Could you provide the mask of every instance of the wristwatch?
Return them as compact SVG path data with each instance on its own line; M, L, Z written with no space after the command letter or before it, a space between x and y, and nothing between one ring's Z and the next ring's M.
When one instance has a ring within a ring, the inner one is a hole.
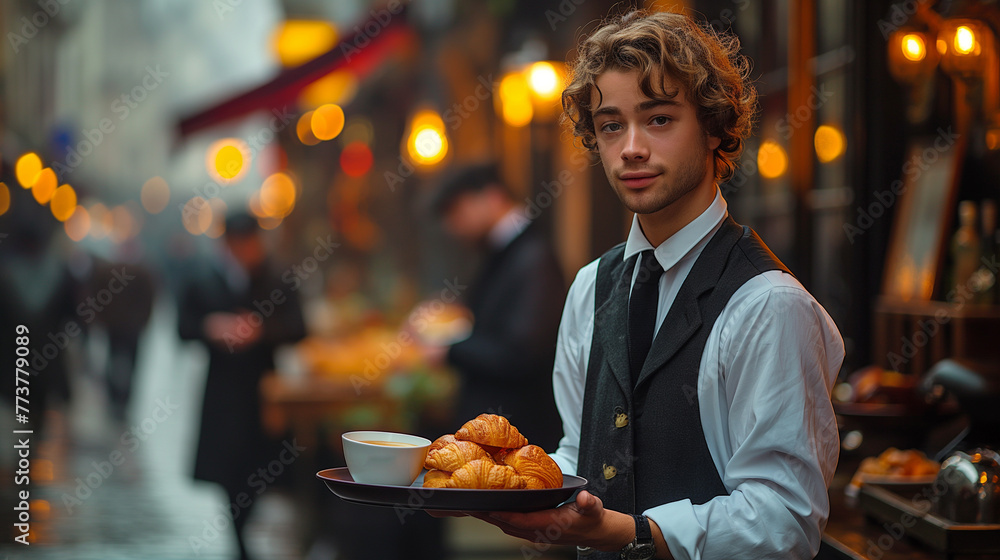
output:
M656 553L648 518L643 515L633 515L636 525L636 536L633 542L627 544L621 551L620 556L621 560L649 560L654 558Z

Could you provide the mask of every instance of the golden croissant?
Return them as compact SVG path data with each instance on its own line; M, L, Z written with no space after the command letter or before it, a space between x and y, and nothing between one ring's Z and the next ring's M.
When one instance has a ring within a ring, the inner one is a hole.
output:
M454 436L459 440L471 441L486 446L493 446L503 448L517 448L527 445L528 441L505 417L491 414L480 414L478 417L465 423Z
M513 468L505 465L496 465L490 460L474 460L464 465L459 469L453 472L447 485L450 488L481 489L524 489L527 483L525 479L517 474Z
M494 462L490 454L474 442L457 440L440 448L428 451L424 464L426 468L451 472L456 471L467 463L476 460L487 460L490 464Z
M444 488L448 486L452 473L434 469L427 472L424 476L423 487L434 488Z
M526 479L526 488L530 489L549 488L561 488L563 483L563 476L559 467L545 452L542 448L535 445L527 445L517 449L503 450L498 459L503 463L511 467L522 477Z
M428 449L428 454L438 449L440 449L451 443L457 442L458 441L453 434L445 434L435 440Z

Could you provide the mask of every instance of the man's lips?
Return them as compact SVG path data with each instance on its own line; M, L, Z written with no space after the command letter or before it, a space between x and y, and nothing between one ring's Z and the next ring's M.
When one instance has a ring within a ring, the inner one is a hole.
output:
M661 173L637 172L630 172L619 175L619 178L625 186L631 189L641 189L651 184Z

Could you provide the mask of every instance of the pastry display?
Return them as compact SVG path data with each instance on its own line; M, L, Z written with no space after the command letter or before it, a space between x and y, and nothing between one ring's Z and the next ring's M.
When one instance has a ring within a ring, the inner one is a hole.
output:
M877 457L869 457L864 459L855 473L848 487L848 493L855 493L864 482L884 481L905 482L909 480L920 480L934 477L940 469L940 464L927 458L923 453L917 450L900 450L891 446Z
M481 414L477 418L465 423L457 433L444 435L433 442L429 449L424 467L431 470L425 474L423 486L430 488L498 489L533 489L560 488L563 484L563 476L558 466L540 447L529 444L527 439L504 417L490 414Z

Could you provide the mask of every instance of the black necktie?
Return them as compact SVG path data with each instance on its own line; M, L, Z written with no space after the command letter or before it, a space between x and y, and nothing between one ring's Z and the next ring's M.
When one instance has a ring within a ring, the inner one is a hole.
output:
M632 289L629 301L628 326L629 355L631 379L634 388L652 343L655 326L658 303L659 280L663 270L654 255L653 250L644 250L642 254L640 267Z

